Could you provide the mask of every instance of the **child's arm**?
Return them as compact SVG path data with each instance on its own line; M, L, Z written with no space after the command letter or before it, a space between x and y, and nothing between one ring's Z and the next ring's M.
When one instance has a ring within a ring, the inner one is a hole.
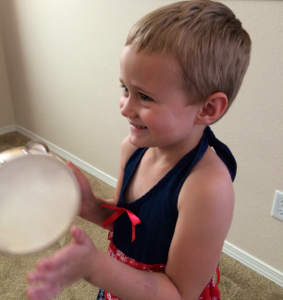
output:
M73 228L72 233L74 240L71 244L61 250L52 257L40 262L35 273L29 274L28 279L32 286L27 293L30 298L35 300L48 299L58 293L63 287L83 278L91 283L104 289L124 300L145 300L158 299L167 300L196 300L213 275L219 261L224 241L231 223L234 197L230 176L225 168L212 167L203 173L202 162L200 162L186 181L180 193L178 203L179 215L169 253L165 274L145 272L130 267L116 260L97 249L86 234L78 228Z
M114 211L107 208L100 207L103 204L107 204L112 206L116 206L118 201L122 185L124 173L124 169L127 161L136 148L128 143L128 137L126 137L122 143L121 154L117 184L115 190L115 194L113 199L104 199L97 196L93 194L92 189L88 180L78 168L69 161L67 162L68 166L72 169L75 175L80 186L81 194L81 206L79 215L83 218L100 226L103 227L104 220L108 218Z
M179 214L174 236L170 248L168 262L166 269L167 276L175 283L183 299L196 299L200 294L215 272L221 256L223 245L231 224L234 205L234 191L230 176L227 169L222 163L210 164L208 168L202 168L206 163L207 157L215 155L210 148L204 157L195 168L184 185L179 196L178 206Z
M176 288L168 277L164 274L151 273L137 270L124 264L109 256L94 246L91 239L87 236L85 232L76 227L72 227L71 233L74 239L71 243L50 257L40 261L37 265L36 271L30 273L27 277L30 286L27 291L28 298L35 300L46 300L54 297L61 292L64 287L77 281L83 279L95 285L103 288L119 296L122 300L131 299L139 300L149 299L172 299L176 300L181 299Z

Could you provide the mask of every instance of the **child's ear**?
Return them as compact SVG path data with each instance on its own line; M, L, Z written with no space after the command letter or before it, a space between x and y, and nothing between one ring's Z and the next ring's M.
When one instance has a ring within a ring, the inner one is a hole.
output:
M201 105L200 110L197 116L197 124L202 125L207 125L211 124L215 122L222 116L226 109L228 104L228 100L226 95L222 92L218 92L213 94L205 101L203 105Z

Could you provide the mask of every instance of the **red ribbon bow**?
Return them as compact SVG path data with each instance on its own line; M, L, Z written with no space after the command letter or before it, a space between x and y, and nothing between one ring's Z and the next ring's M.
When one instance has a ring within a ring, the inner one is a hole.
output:
M112 209L117 211L114 213L103 222L103 227L105 228L107 227L125 212L127 213L129 218L131 222L132 228L132 242L134 241L135 237L135 226L142 222L140 220L134 213L124 208L102 204L101 207Z

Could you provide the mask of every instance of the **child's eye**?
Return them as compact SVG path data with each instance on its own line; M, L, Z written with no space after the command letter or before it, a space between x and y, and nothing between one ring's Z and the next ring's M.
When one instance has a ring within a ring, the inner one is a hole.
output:
M140 93L140 98L141 96L142 101L148 101L152 100L152 99L144 94Z
M124 93L128 94L129 92L128 88L124 85L121 84L121 88L122 88Z

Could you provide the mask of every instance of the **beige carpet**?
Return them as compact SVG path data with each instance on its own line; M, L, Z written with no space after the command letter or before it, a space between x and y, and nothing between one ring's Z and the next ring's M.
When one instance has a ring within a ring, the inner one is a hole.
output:
M236 261L223 254L220 263L221 280L219 285L222 296L222 300L283 300L283 288L277 285L245 267ZM0 254L0 300L22 300L27 299L25 295L26 283L25 277L27 272L34 268L36 261L42 257L50 255L70 241L70 235L68 233L50 248L42 252L35 255L22 257L11 257ZM96 299L98 289L83 281L81 281L65 289L56 299L61 300L80 300L78 299L91 300ZM84 229L92 238L95 244L101 249L106 251L108 244L106 231L93 224L83 220L78 216L74 223ZM14 132L0 136L0 152L15 147L25 145L28 139L18 133ZM113 196L114 189L91 175L84 172L91 183L94 193L101 197L109 198Z

